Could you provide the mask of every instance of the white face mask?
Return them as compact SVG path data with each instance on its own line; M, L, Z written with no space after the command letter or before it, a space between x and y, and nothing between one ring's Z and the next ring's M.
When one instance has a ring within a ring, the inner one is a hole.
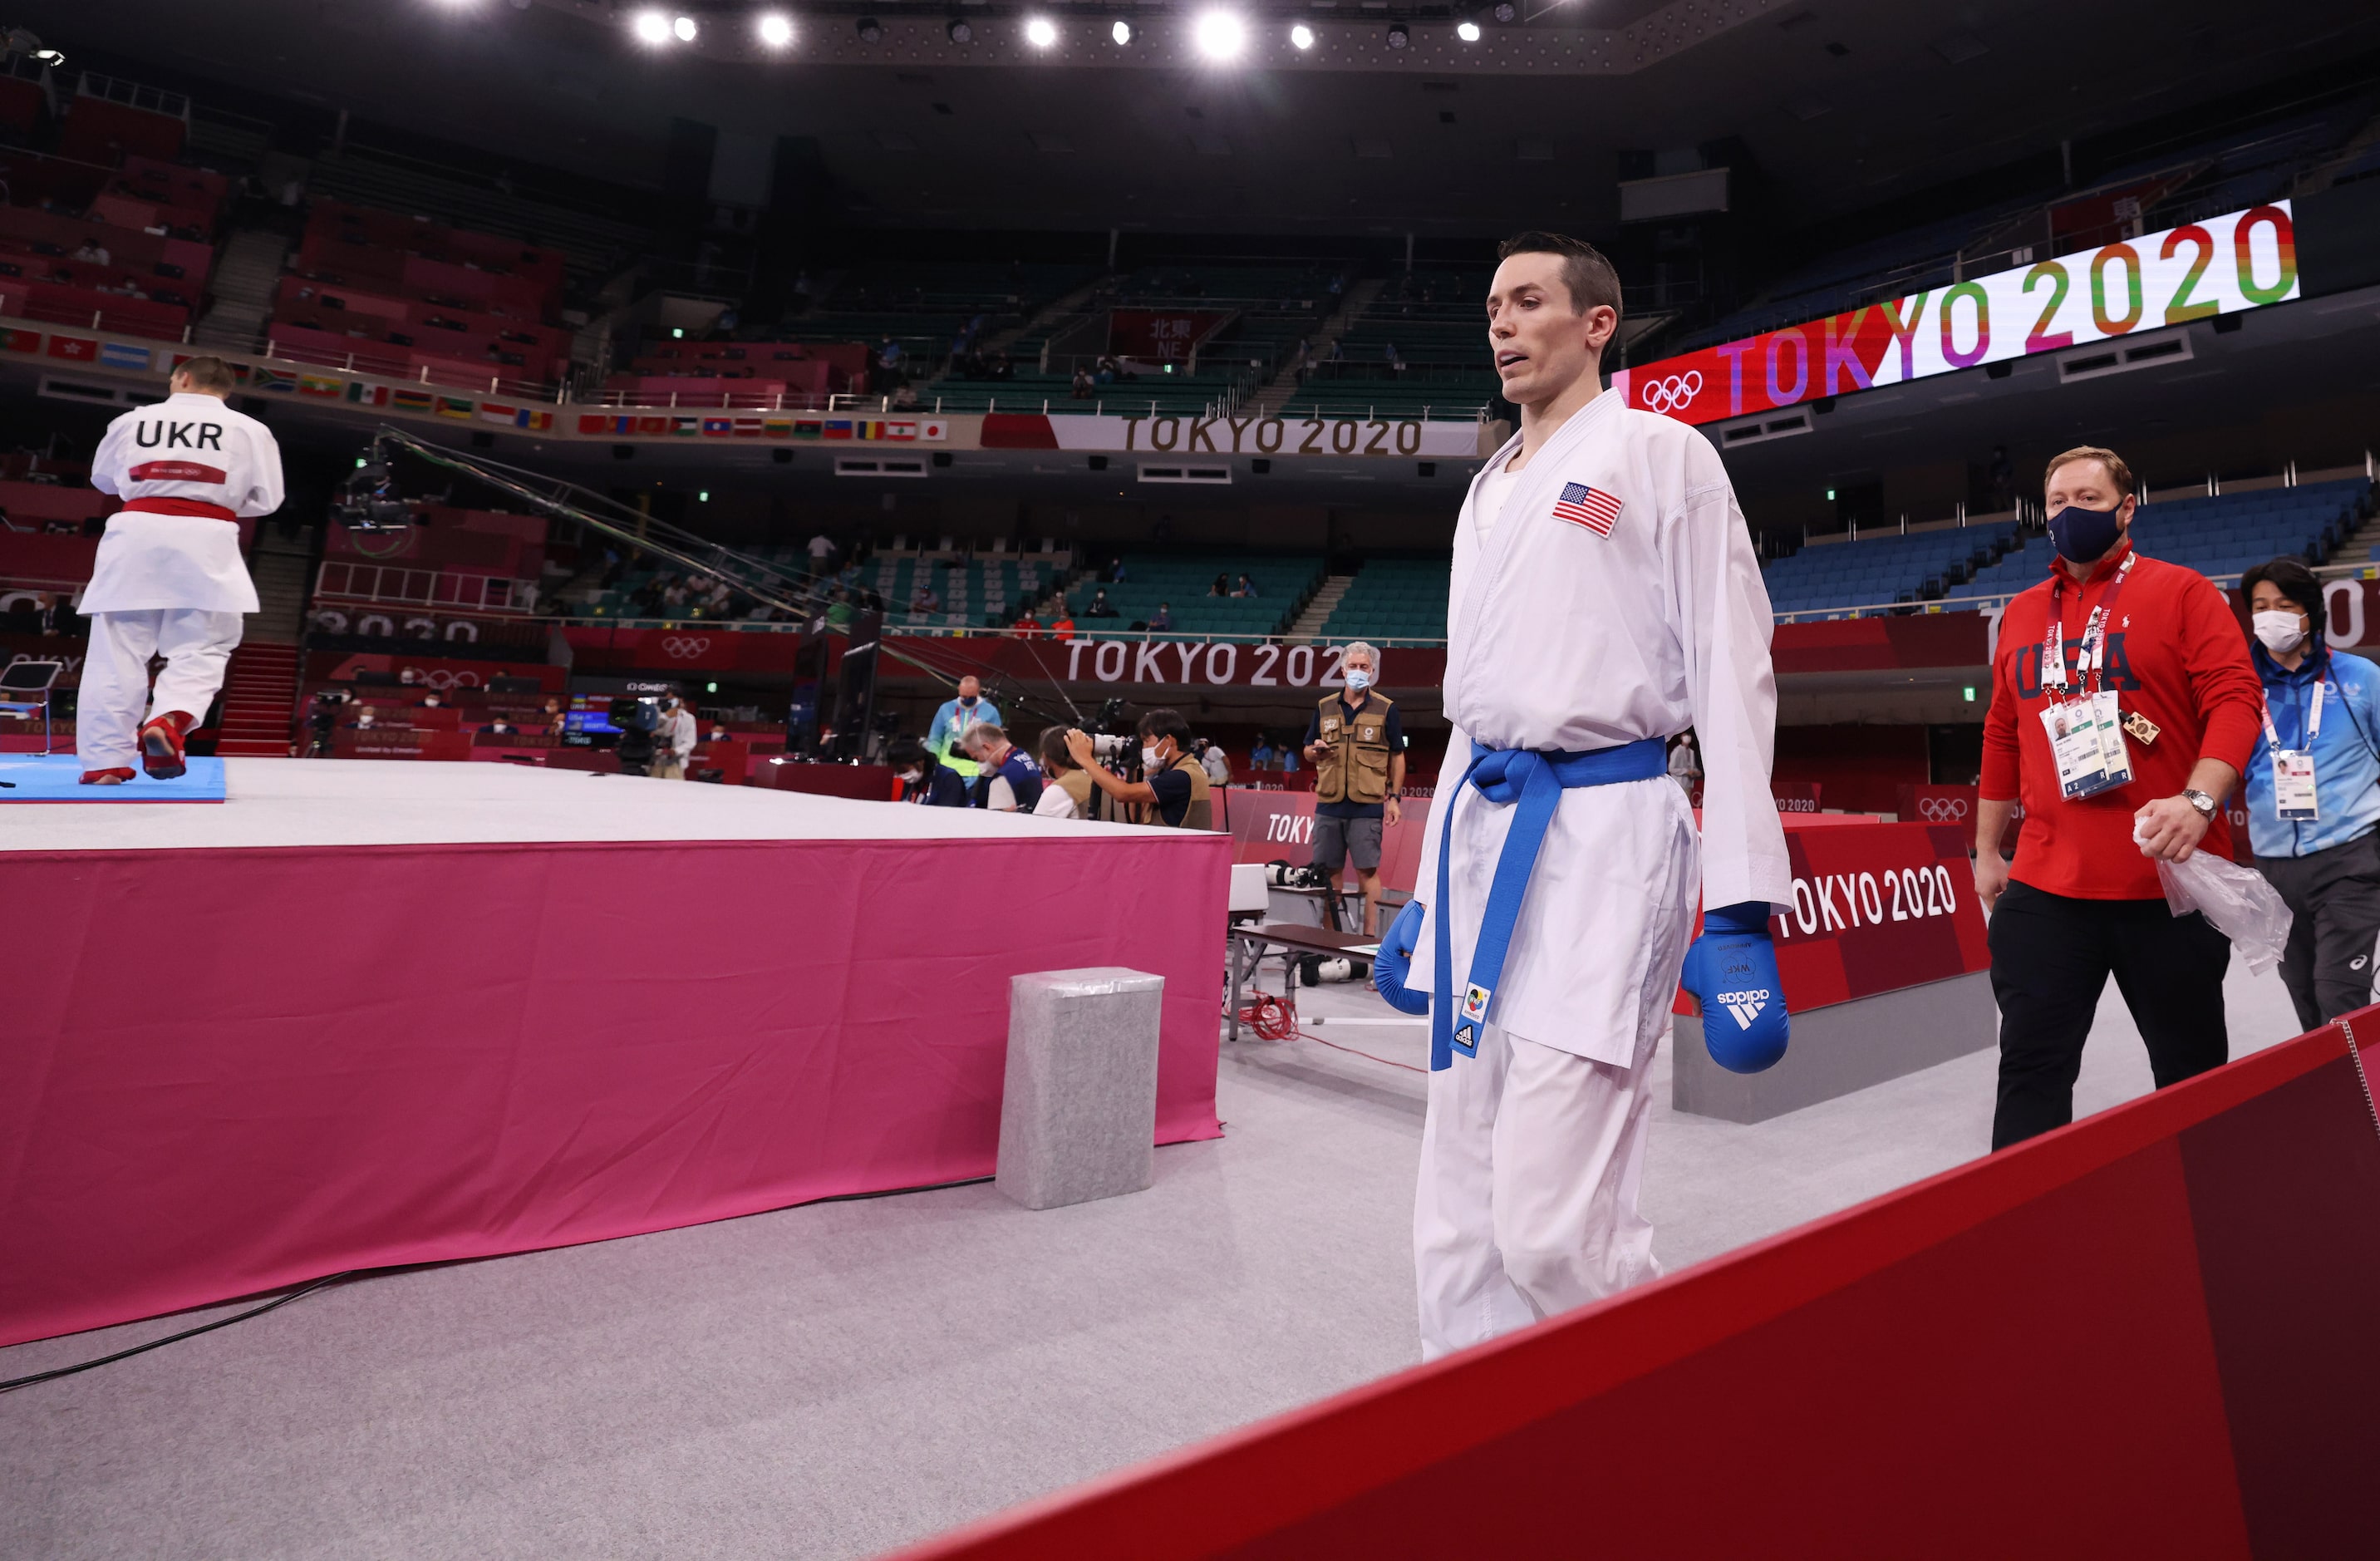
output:
M923 771L919 769L906 772L902 774L901 778L905 783L915 784L922 778Z
M1369 668L1349 667L1344 670L1344 680L1347 689L1352 693L1360 693L1368 689L1372 682L1373 676Z
M1160 750L1156 748L1145 746L1141 751L1141 755L1144 771L1154 771L1160 764Z
M2292 651L2304 641L2305 636L2302 616L2295 612L2270 610L2252 614L2252 626L2257 638L2272 653L2284 654Z

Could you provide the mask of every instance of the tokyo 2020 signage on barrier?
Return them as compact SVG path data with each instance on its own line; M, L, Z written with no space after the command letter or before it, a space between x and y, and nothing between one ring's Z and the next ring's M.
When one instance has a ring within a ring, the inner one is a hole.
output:
M1786 838L1792 872L1792 909L1771 920L1779 961L1790 1002L1798 1012L1987 969L1988 956L1968 848L1973 824L1904 823L1788 829Z
M1699 425L2021 357L2062 350L2299 298L2298 262L2290 204L2279 201L2040 262L1614 372L1611 387L1630 405Z

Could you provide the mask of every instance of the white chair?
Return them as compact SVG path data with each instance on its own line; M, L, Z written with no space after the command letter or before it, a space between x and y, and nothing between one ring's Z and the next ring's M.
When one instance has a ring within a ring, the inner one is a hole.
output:
M20 660L0 670L0 714L29 720L36 710L41 713L43 726L45 757L54 751L52 704L56 679L62 675L66 664L59 660Z

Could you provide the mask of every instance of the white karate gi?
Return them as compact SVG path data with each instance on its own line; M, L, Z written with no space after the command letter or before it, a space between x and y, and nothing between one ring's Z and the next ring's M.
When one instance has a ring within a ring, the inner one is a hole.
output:
M136 734L152 702L147 666L152 654L167 659L152 696L155 712L184 711L195 725L212 702L242 629L242 615L259 610L258 598L240 554L237 517L268 515L281 506L284 486L277 445L265 426L212 396L188 392L124 414L112 421L92 460L91 484L126 500L126 507L110 518L79 607L92 622L78 699L78 751L85 771L138 766Z
M1453 800L1450 878L1452 990L1460 994L1512 810L1455 788L1473 748L1585 750L1696 729L1706 774L1700 838L1685 797L1665 775L1562 791L1521 909L1478 1054L1432 1074L1415 1214L1416 1267L1424 1357L1432 1359L1655 1276L1650 1227L1635 1213L1649 1104L1648 1068L1668 1021L1697 904L1790 903L1791 870L1769 785L1775 714L1770 605L1745 525L1717 453L1700 432L1601 395L1560 426L1524 470L1496 482L1520 441L1499 450L1466 500L1454 542L1444 704L1453 731L1426 835L1415 895L1428 906L1408 984L1434 993L1440 844ZM1619 498L1621 507L1608 537L1553 512L1573 482ZM1496 516L1478 513L1482 487L1505 489Z

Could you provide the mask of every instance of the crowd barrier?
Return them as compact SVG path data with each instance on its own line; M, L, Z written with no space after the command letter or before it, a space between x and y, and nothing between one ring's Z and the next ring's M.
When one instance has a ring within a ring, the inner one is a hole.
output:
M2359 1069L2344 1026L2330 1026L2010 1150L1528 1330L905 1550L904 1561L1128 1554L1139 1558L1602 1555L1633 1557L2072 1557L2343 1558L2380 1553L2369 1467L2380 1366L2368 1326L2380 1271L2380 1128L2365 1085L2380 1007L2348 1019L2366 1038Z

